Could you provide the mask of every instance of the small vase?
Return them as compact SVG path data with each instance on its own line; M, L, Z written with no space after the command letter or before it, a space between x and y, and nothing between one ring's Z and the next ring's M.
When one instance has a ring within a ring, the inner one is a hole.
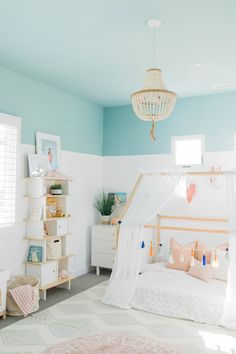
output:
M110 222L110 216L108 215L109 216L105 215L101 215L101 223L104 224L109 224Z

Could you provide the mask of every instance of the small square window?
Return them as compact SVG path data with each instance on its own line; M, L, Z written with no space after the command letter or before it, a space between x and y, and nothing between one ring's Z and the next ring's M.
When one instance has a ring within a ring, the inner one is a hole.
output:
M204 141L204 137L202 136L186 136L182 137L173 137L172 140L172 151L174 156L174 160L176 165L180 165L184 167L190 167L194 165L202 165L203 161Z

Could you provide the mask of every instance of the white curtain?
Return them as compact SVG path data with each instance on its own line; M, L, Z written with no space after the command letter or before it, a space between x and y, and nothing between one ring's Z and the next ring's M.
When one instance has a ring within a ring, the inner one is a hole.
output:
M222 326L232 329L236 329L236 177L235 173L228 173L227 178L227 193L230 207L229 226L229 267L228 280L226 292L226 295L221 322Z
M164 175L159 173L149 174L145 173L137 188L136 193L129 207L120 227L118 248L116 254L113 270L103 300L104 303L126 309L130 308L130 301L134 292L136 283L140 268L142 250L140 246L142 241L143 229L144 225L152 220L159 213L166 203L172 196L181 178L179 174L169 173Z

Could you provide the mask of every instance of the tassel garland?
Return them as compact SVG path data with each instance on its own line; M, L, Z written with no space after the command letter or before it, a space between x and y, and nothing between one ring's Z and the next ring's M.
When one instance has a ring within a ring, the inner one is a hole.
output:
M143 240L142 239L141 245L141 249L145 248L145 244Z
M219 262L216 248L215 251L214 257L212 263L212 267L214 268L218 268L219 266Z
M169 264L174 264L174 260L171 248L170 250L169 257L168 263L169 261Z
M206 266L207 264L206 258L206 254L204 252L202 259L202 266Z
M192 250L191 253L191 257L190 266L193 267L195 266L194 250Z
M225 255L225 259L228 260L229 260L229 250L227 247L226 250L224 251L226 251Z
M153 244L151 240L150 243L150 248L149 253L150 257L153 257L154 255L153 248Z

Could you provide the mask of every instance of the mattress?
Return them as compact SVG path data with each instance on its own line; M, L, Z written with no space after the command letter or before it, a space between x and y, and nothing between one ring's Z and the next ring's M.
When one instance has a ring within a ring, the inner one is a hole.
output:
M135 291L131 303L132 308L146 311L165 316L191 320L208 324L219 325L222 313L226 289L226 282L218 280L212 280L207 283L191 276L186 272L166 268L164 263L157 263L152 265L148 265L142 269L143 273L139 275Z

